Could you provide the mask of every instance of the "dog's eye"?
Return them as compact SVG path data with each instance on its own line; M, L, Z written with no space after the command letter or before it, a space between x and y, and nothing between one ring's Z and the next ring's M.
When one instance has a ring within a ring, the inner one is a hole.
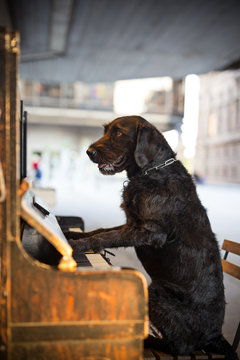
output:
M115 134L116 137L118 137L122 136L122 132L119 130L117 130Z

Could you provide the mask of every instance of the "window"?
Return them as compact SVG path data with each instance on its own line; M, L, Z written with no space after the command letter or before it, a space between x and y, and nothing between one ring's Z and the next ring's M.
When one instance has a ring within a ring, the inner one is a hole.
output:
M211 113L208 120L208 135L211 137L215 136L217 133L217 115L215 113Z

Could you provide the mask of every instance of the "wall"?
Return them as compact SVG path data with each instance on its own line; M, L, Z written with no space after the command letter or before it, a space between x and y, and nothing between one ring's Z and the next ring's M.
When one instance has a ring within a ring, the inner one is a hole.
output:
M200 108L198 134L195 162L195 171L200 175L204 177L210 182L233 183L240 183L240 170L239 166L240 160L240 71L227 71L229 72L211 73L200 77L201 84L200 89Z

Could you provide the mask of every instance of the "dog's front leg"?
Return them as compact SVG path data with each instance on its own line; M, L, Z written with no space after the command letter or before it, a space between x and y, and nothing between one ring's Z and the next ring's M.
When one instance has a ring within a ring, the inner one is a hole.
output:
M91 236L78 239L69 239L68 241L71 246L73 249L73 254L76 259L77 255L83 252L90 250L99 251L104 249L105 248L109 247L109 248L122 246L126 246L127 245L118 245L121 243L122 235L122 230L123 226L119 229L109 229L109 231L96 233L95 234ZM130 245L132 244L128 245L127 246L132 246Z
M143 227L131 227L124 225L119 229L97 234L87 238L76 240L68 240L73 249L73 255L76 260L79 254L89 250L99 251L107 248L113 248L122 247L137 246L135 247L146 245L157 247L162 247L166 241L167 235L163 233L158 232L158 233L153 232Z
M65 231L64 234L67 239L76 240L92 237L93 236L102 233L100 234L108 232L115 230L119 230L125 225L121 225L111 228L100 228L90 232L81 232Z

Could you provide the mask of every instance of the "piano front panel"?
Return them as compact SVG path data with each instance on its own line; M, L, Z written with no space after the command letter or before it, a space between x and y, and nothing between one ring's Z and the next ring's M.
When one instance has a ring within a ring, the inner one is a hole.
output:
M85 360L138 360L142 359L143 349L143 341L139 338L135 338L137 339L103 340L95 339L91 340L66 342L66 341L32 343L17 343L13 345L10 360Z
M97 320L135 320L142 319L146 309L146 298L147 286L146 281L142 274L134 270L120 270L110 266L108 270L85 270L73 272L64 272L56 270L46 265L42 265L28 256L21 247L22 244L12 243L11 247L12 259L12 275L11 279L12 287L12 296L11 311L13 323L22 322L36 322L41 321L54 322L58 321Z
M141 359L143 347L142 337L147 335L148 328L147 313L147 286L145 278L138 272L134 270L122 270L112 267L107 270L78 270L74 272L63 272L35 261L26 254L21 244L12 242L11 247L12 260L11 279L11 321L10 325L12 344L11 359L62 359L66 360L83 359Z

